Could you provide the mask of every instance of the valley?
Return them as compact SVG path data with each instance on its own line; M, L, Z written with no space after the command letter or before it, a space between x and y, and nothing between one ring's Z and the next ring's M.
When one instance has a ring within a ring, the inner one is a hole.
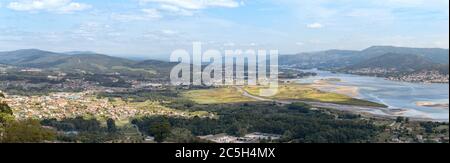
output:
M448 114L448 110L435 108L437 104L442 104L441 96L436 95L428 99L421 97L429 94L413 94L402 99L414 100L414 102L390 101L382 98L375 86L367 81L375 81L381 84L397 86L393 83L383 83L381 78L366 78L362 76L301 69L302 64L284 65L280 66L280 83L277 95L268 98L258 96L260 90L265 87L255 86L201 86L183 85L175 86L170 84L169 73L175 63L152 60L138 61L108 56L91 52L56 53L33 49L8 52L0 52L0 72L1 112L0 123L11 124L1 128L6 134L0 141L7 142L38 142L43 140L25 139L14 139L10 136L19 137L16 128L23 125L41 129L46 141L53 142L97 143L114 142L148 143L163 142L167 143L242 142L265 143L319 143L404 142L448 142L448 119L441 118ZM412 82L445 83L438 72L433 74L423 73L423 79ZM345 72L341 65L325 67L314 65L320 68L355 74L366 67L355 66L351 71ZM354 55L352 51L331 51L323 54L341 56ZM366 73L360 75L390 77ZM408 70L413 64L403 64ZM403 73L404 69L400 67L396 73ZM441 89L425 86L424 89ZM405 90L388 88L399 92ZM367 87L354 84L360 82ZM281 55L282 63L287 61ZM385 69L393 69L384 64ZM426 66L417 69L430 69ZM404 75L400 81L407 80Z

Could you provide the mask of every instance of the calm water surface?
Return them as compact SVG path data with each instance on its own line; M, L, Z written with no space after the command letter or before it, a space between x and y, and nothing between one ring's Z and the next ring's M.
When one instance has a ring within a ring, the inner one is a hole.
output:
M407 110L403 115L407 117L428 118L436 120L449 121L449 109L417 106L416 103L420 102L449 103L449 84L435 84L413 83L402 82L386 80L387 79L382 78L343 74L337 74L326 71L312 70L302 70L309 72L316 72L318 75L314 77L310 77L298 80L301 83L311 83L316 80L334 78L338 78L342 81L331 83L334 84L344 86L353 86L359 88L359 98L375 102L382 103L393 109L403 109Z

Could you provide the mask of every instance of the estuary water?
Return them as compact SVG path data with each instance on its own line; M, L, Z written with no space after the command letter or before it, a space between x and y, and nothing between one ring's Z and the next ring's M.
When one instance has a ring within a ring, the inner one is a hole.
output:
M449 104L449 84L411 83L387 80L383 78L335 73L313 69L314 70L301 70L307 72L314 72L319 75L298 80L299 83L312 83L315 81L325 79L341 79L339 80L330 80L331 85L356 87L359 91L356 98L367 100L384 104L390 107L388 109L400 109L404 110L401 116L415 118L421 118L430 119L438 121L449 121L449 110L448 106L444 108L430 107L420 106L416 104L419 102L424 102L440 104Z

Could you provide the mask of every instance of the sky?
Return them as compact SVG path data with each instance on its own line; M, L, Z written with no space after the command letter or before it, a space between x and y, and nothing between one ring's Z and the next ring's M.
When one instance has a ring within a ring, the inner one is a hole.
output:
M430 47L449 48L449 0L279 0L0 0L0 51L34 48L59 52L72 51L90 51L119 56L154 58L168 57L171 52L177 49L190 49L193 42L202 42L205 49L259 49L278 50L283 54L336 49L360 50L375 45L385 45L415 47Z

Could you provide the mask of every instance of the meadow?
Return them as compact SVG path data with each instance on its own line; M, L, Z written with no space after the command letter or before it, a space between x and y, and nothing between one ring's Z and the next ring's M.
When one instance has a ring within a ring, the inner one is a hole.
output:
M331 103L335 104L348 105L362 106L379 107L387 107L384 105L364 100L353 98L345 95L334 93L321 91L312 87L307 85L297 84L287 84L285 85L280 85L278 92L275 96L269 97L265 97L263 98L274 100L294 101L315 102ZM218 104L235 103L254 102L258 100L243 95L245 91L253 96L258 96L260 89L263 89L265 87L253 86L248 86L241 90L237 89L234 87L228 87L208 89L204 89L187 91L183 93L183 97L188 98L195 102L199 104Z
M199 90L194 90L188 91L183 93L183 96L199 104L219 104L234 103L253 102L257 101L253 99L248 97L243 96L243 92L242 92L237 89L233 87L226 87L224 88L205 89Z
M328 92L321 91L312 87L307 84L284 84L279 86L278 94L269 98L276 100L304 101L311 102L318 102L348 105L364 106L377 107L387 107L384 105L373 102L368 101L354 98L346 95ZM264 87L253 86L249 86L244 88L249 94L257 96L261 88L262 90Z

